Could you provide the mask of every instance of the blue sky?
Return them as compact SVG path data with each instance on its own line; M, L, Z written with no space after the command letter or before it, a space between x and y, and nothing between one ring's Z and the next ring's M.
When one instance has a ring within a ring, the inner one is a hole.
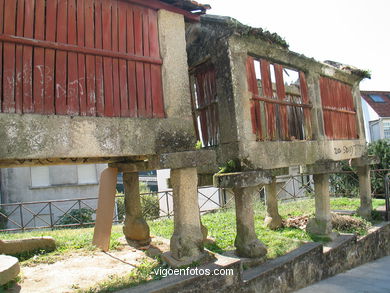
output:
M360 86L362 90L390 90L390 0L384 0L348 0L330 0L324 1L302 0L270 0L266 1L258 0L199 0L199 2L210 4L213 8L207 13L232 16L245 24L266 29L277 33L286 39L290 46L290 49L321 61L330 60L352 65L362 69L370 70L372 74L372 79L363 81Z

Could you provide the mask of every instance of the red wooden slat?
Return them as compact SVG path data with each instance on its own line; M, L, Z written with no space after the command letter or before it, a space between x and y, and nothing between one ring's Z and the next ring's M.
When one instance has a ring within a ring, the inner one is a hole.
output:
M262 80L263 90L264 95L269 98L273 98L273 93L271 77L270 68L271 65L267 60L261 59L260 63ZM275 118L275 107L274 105L270 103L266 103L266 107L267 127L268 135L270 140L274 140L275 138L276 121Z
M159 118L163 118L165 115L163 99L161 72L161 66L157 65L151 65L151 69L152 99L153 117ZM149 9L148 14L149 12L149 48L151 57L160 58L158 34L157 12L153 10Z
M4 11L4 0L0 0L0 33L3 33L3 29ZM3 98L3 70L0 70L0 112L2 112ZM0 68L2 68L3 64L3 44L4 43L0 42Z
M45 90L44 97L45 95L44 106L44 114L55 114L55 75L54 77L55 69L55 51L51 49L45 49ZM57 12L57 1L48 1L46 4L46 41L56 41Z
M119 77L119 62L116 58L112 60L113 64L113 116L118 117L120 116L121 112L120 86ZM112 1L112 49L115 53L119 51L118 40L118 1L114 0L116 1ZM125 28L121 28L122 30Z
M34 112L40 114L44 113L44 99L45 83L44 85L45 78L44 76L45 72L44 53L44 49L35 47L34 50L34 66L33 77L34 75L33 90ZM36 0L35 9L35 22L34 35L35 39L40 40L45 40L45 0Z
M56 54L56 80L55 89L56 93L55 100L56 114L64 115L67 114L67 78L67 53L59 51ZM67 38L68 0L58 0L57 30L57 42L67 43Z
M144 68L145 88L145 105L146 117L151 118L153 115L152 103L151 82L151 69L150 64L144 64ZM149 37L149 15L148 10L146 7L143 11L142 21L143 25L143 55L148 57L150 56Z
M96 73L96 110L98 116L104 116L105 114L104 88L103 67L103 57L96 57L96 69L95 67ZM102 0L95 0L95 48L100 49L102 48Z
M278 99L283 101L284 100L286 95L283 76L283 66L279 64L275 64L274 66L275 70L276 88ZM284 139L288 139L289 133L288 126L287 107L283 105L279 105L280 112L281 130L282 138Z
M15 107L16 113L23 113L23 108L22 104L23 100L23 45L16 45L16 58L15 63L16 69L15 78ZM24 0L19 0L17 3L17 16L16 31L16 35L23 37L24 35ZM0 14L1 16L2 18L2 14Z
M203 73L196 75L196 84L198 99L198 107L203 109L199 109L200 115L200 122L202 134L203 141L204 145L208 146L209 144L209 135L207 119L207 114L205 110L207 109L203 108L204 105L205 107L205 101L204 80L204 75Z
M79 89L78 80L79 76L78 73L77 54L75 53L68 52L68 70L67 93L67 99L68 115L79 115L80 110L79 99ZM68 43L75 45L77 44L77 33L76 10L76 4L75 0L68 0Z
M78 83L79 99L80 115L85 116L87 115L87 101L86 78L86 56L80 53L77 57L78 67ZM85 47L85 1L77 0L77 42L78 46Z
M114 116L113 103L113 67L112 58L105 57L103 58L104 78L104 98L105 108L104 115L108 117ZM112 49L112 20L111 7L112 2L109 0L103 0L102 11L102 23L103 49L110 50Z
M138 117L146 117L145 91L145 86L144 67L143 63L136 62L136 71L137 93L137 103ZM143 33L142 9L139 7L133 6L134 16L134 38L135 54L139 55L143 55L143 37L142 33Z
M256 76L255 71L254 58L249 56L247 58L246 66L248 86L249 91L251 92L253 96L258 96L258 89ZM259 102L257 101L251 100L251 109L250 107L251 115L252 127L253 133L257 135L258 139L262 139L262 131L261 122L260 111L258 111L259 106Z
M136 67L134 61L127 62L128 66L128 90L129 98L128 96L129 112L130 117L136 117L138 112L137 105L137 100ZM127 52L131 54L135 54L135 46L134 41L135 43L134 28L134 17L133 6L129 5L127 8Z
M303 72L299 72L300 87L302 99L302 103L305 104L309 104L309 100L307 83L305 75ZM305 107L303 111L304 113L306 136L306 138L311 138L312 136L311 117L311 110L306 108Z
M95 57L87 54L86 59L86 92L87 96L86 105L86 114L89 116L96 116L96 102L95 65ZM85 3L85 46L88 48L95 48L95 40L94 36L95 34L94 11L94 0L86 0Z
M23 49L23 103L23 113L29 113L33 112L33 77L33 55L33 51L32 47L28 46L24 46ZM34 1L25 1L25 6L24 33L24 37L29 38L33 38L34 22Z
M15 113L15 44L5 43L4 46L4 56L5 56L3 64L4 64L3 75L3 104L2 106L3 112L10 113ZM12 0L5 0L4 13L4 34L15 34L16 7L16 1Z
M129 107L127 73L127 62L124 60L119 60L119 71L120 93L120 102L121 106L120 113L121 117L130 117ZM118 48L119 52L126 53L127 47L127 30L123 28L127 28L127 5L123 2L119 1L118 4L118 23L119 27L118 38L118 43L119 41Z

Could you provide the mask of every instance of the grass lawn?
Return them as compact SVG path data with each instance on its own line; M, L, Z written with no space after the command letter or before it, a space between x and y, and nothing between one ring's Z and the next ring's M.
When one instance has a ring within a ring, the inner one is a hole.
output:
M73 252L83 252L87 253L96 249L92 244L93 228L80 228L78 229L64 229L40 231L36 231L21 233L0 233L0 239L4 240L26 238L30 237L51 236L57 241L57 250L49 253L41 252L19 256L20 261L25 265L43 262L46 263L52 263L61 258L65 254ZM259 203L255 207L255 227L258 238L268 246L268 258L274 258L284 254L298 247L303 243L312 240L308 234L303 230L292 228L282 228L275 231L270 230L264 226L265 208L263 204ZM202 221L209 231L209 235L215 239L215 244L206 246L212 251L219 253L228 250L234 249L235 229L236 229L234 208L216 211L215 213L210 213L202 216ZM310 215L314 213L314 199L307 199L293 202L283 202L279 204L279 209L281 216L285 219L292 216L306 215ZM151 234L169 239L173 232L173 219L162 219L149 222ZM356 210L359 205L359 199L349 198L331 198L331 208L339 210ZM123 236L121 224L113 226L111 238L111 249L115 249L119 244L118 239ZM374 208L384 204L384 200L374 199L373 204Z

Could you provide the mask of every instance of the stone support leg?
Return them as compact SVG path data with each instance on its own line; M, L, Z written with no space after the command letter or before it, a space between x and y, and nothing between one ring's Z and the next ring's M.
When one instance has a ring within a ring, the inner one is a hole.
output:
M246 187L244 188L234 188L233 191L235 199L236 217L237 233L236 237L235 242L236 251L239 256L253 258L265 256L267 252L267 248L261 241L257 239L254 226L253 198L253 197L257 190L257 187Z
M282 219L278 211L277 189L276 179L274 179L271 184L265 185L267 216L266 214L265 222L266 226L273 230L282 227Z
M128 241L132 244L139 246L148 245L150 242L150 234L149 227L142 215L141 200L139 190L139 177L138 173L134 172L135 173L123 173L123 180L125 192L125 220L123 230L125 236Z
M307 231L310 233L322 236L331 236L332 231L332 227L330 207L329 184L329 174L313 174L314 179L315 203L315 218L310 219L307 226Z
M371 187L370 172L370 166L366 165L367 166L358 167L357 169L359 180L360 205L359 209L358 210L358 214L362 217L367 219L371 217L372 207Z
M176 266L187 264L197 261L203 257L203 237L199 211L197 187L197 172L196 168L188 168L184 169L177 169L171 170L171 182L173 190L174 218L174 232L170 242L171 256L173 259L177 261Z

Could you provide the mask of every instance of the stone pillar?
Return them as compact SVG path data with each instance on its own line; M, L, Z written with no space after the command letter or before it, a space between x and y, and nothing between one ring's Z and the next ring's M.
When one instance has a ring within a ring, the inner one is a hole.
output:
M170 242L171 253L164 259L172 265L179 266L189 264L199 260L204 256L203 241L203 237L200 218L198 201L197 184L197 168L186 168L184 169L177 169L171 170L171 182L173 190L174 220L174 232Z
M357 167L357 169L359 180L360 205L359 209L358 210L358 214L362 217L367 219L371 217L372 207L371 188L370 171L370 167L371 166L367 165L365 166Z
M236 217L237 233L236 237L235 242L236 251L239 256L252 258L261 257L267 254L267 250L266 246L259 240L258 240L255 232L254 223L253 200L253 195L257 192L257 187L246 187L244 188L233 188L233 191L235 199Z
M266 226L273 230L282 227L282 219L278 211L277 189L276 179L274 178L271 184L269 184L265 185L267 216L266 214L265 222Z
M139 175L136 171L132 173L123 173L123 181L125 193L125 220L123 228L123 232L126 238L130 243L138 246L142 246L147 245L151 242L149 227L142 215L141 201L140 197L139 188Z
M330 207L329 184L329 174L313 174L314 181L315 201L315 218L310 219L307 225L307 231L310 233L322 236L331 236L332 231L332 227Z

